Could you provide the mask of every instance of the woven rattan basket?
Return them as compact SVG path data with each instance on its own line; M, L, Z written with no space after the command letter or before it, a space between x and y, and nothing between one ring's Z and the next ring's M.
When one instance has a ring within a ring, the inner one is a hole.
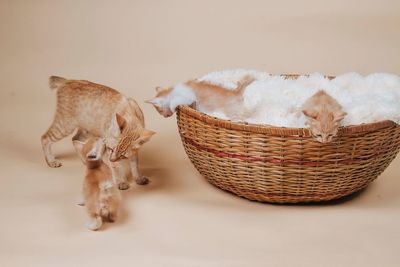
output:
M177 118L179 130L184 147L189 158L199 172L213 185L247 199L265 202L281 203L317 202L335 199L348 195L365 187L380 175L396 156L400 148L400 126L391 121L387 121L340 128L338 135L331 144L322 144L313 140L308 129L272 127L236 123L208 116L187 106L179 106L177 114Z

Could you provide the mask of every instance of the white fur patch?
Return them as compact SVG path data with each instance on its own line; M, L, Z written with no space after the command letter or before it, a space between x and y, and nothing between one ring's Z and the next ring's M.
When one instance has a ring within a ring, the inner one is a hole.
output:
M343 121L342 125L350 125L388 120L400 123L400 76L391 74L377 73L365 76L355 73L348 73L338 76L334 80L329 80L319 73L315 73L308 76L301 76L297 80L285 79L278 75L271 75L264 73L240 70L226 71L210 73L200 79L231 88L237 87L236 82L246 74L251 74L257 79L244 90L244 109L250 111L251 117L241 119L247 122L257 124L266 124L284 127L306 127L306 120L300 111L304 102L317 91L322 89L339 102L348 114ZM217 109L207 114L227 120L226 114Z
M101 217L95 217L97 218L92 218L86 223L86 227L90 230L94 231L99 229L102 225L102 221Z
M179 84L174 87L174 88L170 94L169 93L168 99L169 107L171 111L175 111L176 107L180 105L189 105L195 102L196 101L196 97L192 89L189 87L183 84Z
M233 90L237 88L237 84L241 79L247 75L251 75L253 77L257 80L263 80L269 77L269 74L267 73L254 70L238 69L231 70L226 70L217 72L213 72L206 75L202 77L197 79L197 81L202 81L220 86L225 88L229 90Z

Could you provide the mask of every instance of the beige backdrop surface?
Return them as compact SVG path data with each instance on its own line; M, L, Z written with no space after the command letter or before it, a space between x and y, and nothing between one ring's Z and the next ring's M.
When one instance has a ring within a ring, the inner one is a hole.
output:
M399 157L374 183L361 193L344 201L321 205L286 206L253 203L216 189L203 180L186 157L178 136L175 118L164 119L142 101L153 96L155 85L171 85L212 71L240 67L264 70L274 73L308 73L317 71L327 74L338 74L350 71L400 73L400 1L230 1L226 0L180 1L1 1L0 5L0 212L0 266L132 266L400 266L400 200ZM121 220L99 232L90 232L84 228L85 210L75 204L80 191L84 170L73 150L69 137L56 145L55 152L65 165L59 169L50 169L45 164L40 145L40 136L50 124L55 106L55 94L48 89L47 79L50 74L95 81L111 86L138 100L145 114L148 127L159 133L142 149L141 158L143 173L151 177L151 184L144 187L136 186L124 193Z

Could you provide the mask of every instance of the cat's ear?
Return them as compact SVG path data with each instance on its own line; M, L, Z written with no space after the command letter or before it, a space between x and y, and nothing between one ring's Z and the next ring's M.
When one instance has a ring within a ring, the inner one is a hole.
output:
M123 129L126 125L126 121L122 116L117 113L113 116L111 123L111 130L114 135L119 135L122 131Z
M155 106L160 107L163 105L163 99L159 97L156 97L150 100L144 101L147 103L151 104Z
M318 115L317 112L304 109L303 111L302 109L302 111L304 115L313 119L316 119Z
M336 113L335 116L334 121L337 122L338 122L344 119L344 118L347 114L347 113L343 111L340 111Z
M156 90L156 91L158 94L161 90L162 92L162 87L158 86L157 86L155 90Z
M144 143L148 142L151 138L156 132L155 132L151 130L145 129L141 132L140 136L136 141L137 148L138 148L144 144Z
M126 124L126 121L122 116L117 113L116 116L116 120L119 128L121 132L123 132L121 131L125 128Z

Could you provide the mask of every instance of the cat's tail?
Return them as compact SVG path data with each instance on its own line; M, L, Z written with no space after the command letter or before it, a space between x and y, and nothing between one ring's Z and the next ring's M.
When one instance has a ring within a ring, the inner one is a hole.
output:
M247 87L249 85L256 80L255 79L252 75L245 75L242 79L237 82L237 86L236 91L239 93L243 93L243 92Z
M49 85L50 89L57 89L63 86L67 81L67 79L57 76L50 76L49 79Z

